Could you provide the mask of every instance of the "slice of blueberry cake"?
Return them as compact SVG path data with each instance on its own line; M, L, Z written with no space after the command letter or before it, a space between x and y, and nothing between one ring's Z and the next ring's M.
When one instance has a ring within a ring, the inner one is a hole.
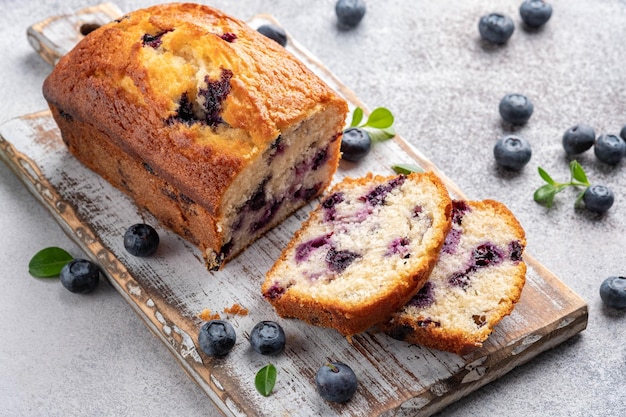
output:
M393 338L459 354L466 354L481 346L501 319L510 313L519 299L525 282L526 266L522 258L526 243L524 231L515 217L502 203L490 200L478 202L454 201L452 227L446 239L437 262L428 280L417 294L388 322L379 327Z
M435 263L451 224L452 202L445 187L438 177L432 173L414 173L390 177L369 175L359 179L347 178L333 187L290 242L269 272L262 287L262 293L282 317L293 317L315 325L333 328L347 336L359 333L382 321L387 320L416 294L426 280Z

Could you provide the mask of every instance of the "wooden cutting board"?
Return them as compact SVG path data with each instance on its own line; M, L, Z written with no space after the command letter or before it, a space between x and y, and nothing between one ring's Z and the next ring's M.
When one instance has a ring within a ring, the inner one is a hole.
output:
M588 317L586 303L529 254L524 257L528 265L527 282L521 299L513 313L501 322L482 348L464 357L400 342L378 333L366 333L353 337L351 343L333 330L309 326L296 320L280 320L259 293L264 274L314 204L305 207L253 245L220 272L207 272L199 251L181 238L157 225L162 242L156 257L146 259L131 257L124 249L122 236L128 226L139 221L156 224L149 214L139 209L123 194L83 166L67 152L49 112L43 111L11 120L0 126L0 156L92 260L100 264L107 278L222 412L230 416L326 416L338 414L352 416L428 416L585 329ZM104 4L69 15L53 18L29 28L28 35L32 45L51 65L80 38L82 30L120 16L121 12L112 4ZM412 163L436 172L443 178L454 197L463 198L463 193L420 152L399 136L392 140L375 145L365 164L341 163L335 180L368 172L391 174L391 165L399 163ZM343 406L323 401L315 391L314 374L327 358L348 363L359 377L359 388L354 398ZM196 349L196 337L202 321L198 316L205 308L231 321L237 331L238 341L232 352L225 358L207 358ZM252 352L247 340L249 332L257 322L265 319L281 321L287 335L287 350L279 356L265 357ZM367 107L326 68L291 37L288 48L349 101L352 106ZM254 388L254 375L270 361L278 368L277 384L270 398L262 397ZM275 23L271 16L259 16L249 23L253 26L269 21ZM229 309L235 305L247 308L248 314L237 314Z

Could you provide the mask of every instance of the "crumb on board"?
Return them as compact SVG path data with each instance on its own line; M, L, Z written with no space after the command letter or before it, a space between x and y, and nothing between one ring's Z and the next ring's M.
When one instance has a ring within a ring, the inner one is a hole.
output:
M203 311L198 314L198 316L201 320L206 321L220 319L220 317L219 313L214 313L210 310L208 309L204 309Z
M223 309L226 314L241 315L243 316L248 315L249 310L235 303L231 307Z
M223 312L228 315L239 315L244 316L249 314L249 310L235 303L230 307L224 308ZM221 318L219 312L213 312L209 309L204 309L197 315L202 321L216 320Z

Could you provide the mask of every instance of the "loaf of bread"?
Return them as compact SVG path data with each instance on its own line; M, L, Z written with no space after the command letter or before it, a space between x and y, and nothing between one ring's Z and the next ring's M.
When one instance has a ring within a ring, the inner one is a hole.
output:
M394 338L462 355L470 352L481 346L491 333L495 325L511 312L521 295L525 280L526 266L522 259L526 243L524 231L515 217L503 204L489 200L478 202L453 201L453 224L442 249L439 259L427 281L417 295L387 322L380 325L381 329Z
M262 287L263 294L280 316L297 318L314 325L333 328L347 336L359 333L382 321L387 320L414 296L427 279L436 261L451 223L452 202L444 185L434 173L415 173L407 175L348 178L335 185L298 231L268 273Z
M338 164L340 140L348 109L346 102L283 47L239 21L207 6L172 3L135 11L88 34L74 49L61 59L44 83L43 92L69 150L83 163L132 197L140 207L148 209L160 222L201 248L209 269L218 269L264 233L323 191L329 184Z

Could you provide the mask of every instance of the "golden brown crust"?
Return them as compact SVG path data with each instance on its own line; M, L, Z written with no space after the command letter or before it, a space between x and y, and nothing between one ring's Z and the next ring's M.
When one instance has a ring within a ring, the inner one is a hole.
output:
M89 34L73 50L60 60L52 73L44 82L43 93L50 104L74 118L100 128L123 150L133 157L141 157L171 184L207 207L210 212L217 216L221 193L207 193L199 190L220 190L227 186L249 160L244 155L260 150L277 138L281 131L301 121L311 112L321 107L336 107L339 113L345 113L347 104L298 60L276 43L259 34L245 24L209 7L197 4L179 4L173 3L136 11ZM199 127L180 124L173 128L164 125L164 120L175 113L176 102L184 92L196 88L194 77L179 81L176 88L161 84L173 80L156 76L155 71L164 71L145 66L142 57L150 48L142 47L142 35L156 34L173 29L162 37L164 45L174 47L179 43L196 39L195 53L218 58L210 62L218 68L232 70L231 90L223 105L222 119L234 129L242 129L250 138L238 144L241 149L221 141L197 143ZM224 41L219 35L233 32L237 38L232 42ZM136 141L127 141L130 135Z
M160 212L167 211L164 222L205 251L209 262L219 266L220 259L211 260L224 244L224 217L232 214L233 196L241 185L242 173L267 156L268 150L283 133L321 114L325 119L328 176L320 185L319 193L329 184L339 160L339 139L347 111L347 103L284 48L242 22L204 5L185 3L171 3L135 11L90 33L76 47L60 60L43 85L43 93L70 149L80 160L129 194L161 220ZM168 187L195 205L206 230L199 224L190 228L185 208L186 202L173 206L160 194ZM99 152L106 150L113 165L149 166L150 173L134 168L131 178L124 178L102 163ZM156 192L153 198L140 189L145 185ZM280 221L287 214L281 213L273 223Z
M470 332L451 326L440 326L431 321L429 317L409 312L403 308L393 316L392 320L381 324L379 329L395 338L411 343L419 344L428 347L464 355L469 353L483 346L483 342L489 337L495 327L503 318L511 313L521 296L525 281L527 266L521 261L511 267L514 271L509 278L507 289L500 295L500 302L485 313L485 322L481 327ZM474 211L480 211L491 213L509 232L513 236L517 239L522 249L526 246L525 232L517 219L505 205L497 201L491 200L465 202Z
M407 273L397 273L384 288L376 289L371 296L358 302L348 302L333 295L326 297L321 296L311 297L305 288L301 290L291 287L277 298L272 296L273 287L282 274L290 274L282 268L289 263L297 245L301 243L303 234L310 225L320 221L321 207L314 210L284 250L281 256L267 274L261 290L280 316L297 318L314 325L333 328L344 335L349 336L363 332L376 324L386 320L396 311L412 298L427 279L433 267L450 226L451 212L451 203L444 185L435 174L429 172L421 174L410 174L408 181L432 184L440 192L432 198L439 198L438 212L439 216L433 219L431 240L423 246L423 255L419 264L412 270ZM347 178L333 187L327 195L361 185L384 183L393 177L377 176L369 175L359 178Z

